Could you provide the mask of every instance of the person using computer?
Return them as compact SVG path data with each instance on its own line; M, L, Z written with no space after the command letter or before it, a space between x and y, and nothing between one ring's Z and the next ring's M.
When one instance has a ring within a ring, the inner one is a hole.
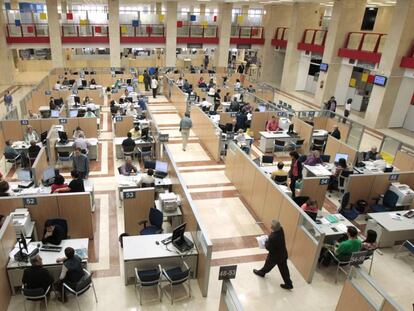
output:
M314 219L316 219L316 218L318 211L317 201L310 198L301 206L301 207L303 211L304 211Z
M378 151L377 152L377 147L373 146L368 152L366 152L364 159L366 161L372 160L373 161L382 159L382 157Z
M154 170L151 168L149 168L146 173L146 174L142 176L140 183L141 185L144 184L153 184L155 183L155 179L153 175L154 175Z
M8 182L5 180L0 180L0 197L8 196L11 194L8 192L10 187Z
M30 264L32 265L24 269L22 280L22 283L26 289L38 289L40 288L44 290L45 293L48 287L52 285L54 281L51 275L48 270L43 267L42 257L38 253L37 255L30 257Z
M288 173L284 168L284 163L282 162L278 162L277 166L277 170L274 170L271 174L271 178L274 179L278 176L287 176L288 174Z
M59 91L60 90L62 86L60 82L61 81L57 81L55 84L53 89Z
M247 88L247 90L249 93L254 93L255 91L255 90L252 85L248 85L250 86Z
M82 134L83 138L86 138L84 131L82 130L80 126L77 126L73 133L73 139L76 139L79 138Z
M45 224L44 233L42 240L42 244L47 244L60 245L61 241L65 238L65 234L64 230L60 225L56 224L54 224L52 220L47 220Z
M28 125L25 132L24 137L24 139L26 143L30 143L30 141L40 142L39 141L40 139L38 134L34 128L30 125Z
M59 174L60 175L55 176L53 184L51 186L51 193L55 193L57 189L66 188L69 186L65 183L65 180L63 176Z
M127 157L124 164L120 167L120 173L125 176L136 175L138 172L139 171L135 165L133 165L132 159L129 157Z
M12 147L13 143L12 140L6 140L5 145L6 143L4 150L4 155L6 159L18 159L19 157L21 158L21 162L23 167L27 167L29 162L27 156L25 152L19 152L15 149Z
M131 136L130 137L135 140L135 139L139 139L141 136L140 129L139 125L135 125L131 130L130 128L129 134L131 134Z
M72 170L71 173L72 180L67 187L63 188L56 189L55 192L56 193L67 192L74 192L72 193L81 192L85 192L84 183L83 179L80 178L78 172L74 170Z
M266 131L271 132L277 131L279 128L279 123L277 118L273 115L271 119L271 120L268 121L266 127Z
M290 182L290 186L289 184L292 194L292 198L296 198L296 182L302 179L302 168L303 170L302 164L299 160L299 156L298 152L292 150L289 154L291 158L292 162L291 163L291 167L289 172Z
M334 173L330 176L330 178L328 186L328 190L334 190L338 188L339 177L343 172L348 170L348 168L346 160L343 158L339 158L337 163L335 163L335 169Z
M322 164L323 162L320 156L320 155L319 151L315 150L313 151L311 151L310 155L308 155L306 159L303 163L304 165L315 166L318 164Z
M341 136L341 134L339 130L338 125L334 125L331 133L329 134L333 137L339 140L340 140Z
M137 114L136 110L133 104L130 104L126 110L125 113L126 116L130 116L135 117Z
M81 178L83 179L87 179L89 174L89 160L87 156L88 155L83 154L81 150L81 148L77 147L76 149L75 147L74 155L72 159L73 164L72 166L73 170L76 170Z
M71 247L68 247L64 249L65 257L57 259L57 263L63 263L62 270L55 288L57 289L58 299L63 302L66 301L66 297L64 295L64 291L62 291L63 283L67 284L72 288L76 288L76 284L81 280L85 273L83 270L82 260L79 256L75 254L75 250ZM63 296L58 296L62 294L63 292Z
M190 131L192 127L192 121L188 112L186 112L184 116L181 120L180 122L179 131L181 132L182 138L182 150L185 151L186 151L186 149L190 132Z
M89 141L85 138L84 133L83 135L82 133L77 136L79 137L75 139L74 144L74 148L80 148L82 153L85 154L89 153L88 152L88 149L91 145Z

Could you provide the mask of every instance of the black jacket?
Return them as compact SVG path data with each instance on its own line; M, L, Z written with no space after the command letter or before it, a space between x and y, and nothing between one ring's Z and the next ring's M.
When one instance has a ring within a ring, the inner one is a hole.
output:
M284 261L288 259L288 255L285 243L285 238L283 229L282 227L279 231L275 231L270 234L268 239L266 243L265 244L266 249L269 251L268 257L270 261L276 262L280 262Z
M341 136L340 131L337 129L331 132L331 136L339 140L340 140Z
M130 152L134 150L135 146L136 145L134 140L133 139L128 137L129 138L124 139L122 143L123 150L127 152Z
M59 225L55 225L52 235L46 238L44 238L42 239L42 243L47 243L55 245L59 245L61 242L65 237L64 229L60 226Z
M48 270L47 270L41 266L32 266L27 268L26 268L23 275L22 282L25 286L26 288L31 289L43 288L45 291L48 287L48 286L52 284L54 280L53 279Z

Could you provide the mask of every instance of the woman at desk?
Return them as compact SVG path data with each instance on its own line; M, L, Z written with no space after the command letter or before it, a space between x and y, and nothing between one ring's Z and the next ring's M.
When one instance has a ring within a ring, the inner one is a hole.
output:
M63 176L59 174L55 177L54 182L51 186L51 193L55 193L57 189L66 188L69 186L65 183L65 180Z
M312 151L310 155L308 155L304 163L304 165L315 166L318 164L322 164L323 162L321 159L319 151L315 150L313 151Z
M135 127L133 128L128 132L131 134L131 138L134 140L139 139L141 136L140 132L140 128L139 125L135 125L137 126L133 126ZM129 138L129 135L128 136Z
M81 128L80 126L77 126L73 133L73 139L76 139L80 137L81 134L84 137L86 137L84 132Z
M25 136L24 134L24 139L26 143L30 143L32 141L39 142L40 139L38 134L37 134L36 130L33 129L31 125L28 125L26 129Z
M84 100L83 101L83 105L86 105L90 103L90 100L89 96L85 96Z
M275 116L272 116L271 120L269 120L266 126L266 131L271 132L277 131L279 129L279 125L278 120Z
M311 218L315 220L318 212L317 200L308 199L301 207L303 211L305 211Z
M337 165L336 163L334 174L330 176L330 178L328 186L328 190L333 190L338 188L338 185L339 177L343 172L348 170L348 168L346 160L344 158L340 158L338 161Z

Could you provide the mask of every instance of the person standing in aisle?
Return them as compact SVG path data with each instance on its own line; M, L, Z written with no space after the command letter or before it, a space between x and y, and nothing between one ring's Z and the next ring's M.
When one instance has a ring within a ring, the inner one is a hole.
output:
M151 83L151 78L147 71L148 70L144 70L143 76L143 80L145 88L145 91L149 91L149 87Z
M265 247L269 252L264 265L260 270L253 269L253 273L261 277L265 277L265 275L269 272L277 265L284 282L283 284L279 284L281 288L289 290L293 289L293 284L291 280L288 265L287 266L288 253L286 248L284 232L278 220L272 220L271 227L272 231L265 243Z
M345 104L344 112L344 116L343 123L346 123L346 119L345 118L348 118L350 114L352 102L353 101L352 98L349 98Z
M180 122L180 130L182 137L182 145L183 151L186 151L186 149L188 141L189 134L192 127L192 121L188 112L186 112L185 115Z
M151 81L151 87L153 95L154 100L155 99L157 94L158 84L158 82L154 75Z
M6 106L7 112L10 112L12 110L13 104L13 100L12 96L9 91L5 91L4 98L4 102Z

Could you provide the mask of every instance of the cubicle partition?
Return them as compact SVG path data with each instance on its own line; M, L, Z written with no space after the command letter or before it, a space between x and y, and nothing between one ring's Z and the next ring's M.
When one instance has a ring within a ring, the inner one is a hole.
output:
M58 194L32 195L28 196L18 196L0 197L0 214L4 215L8 215L17 208L28 208L31 216L31 219L36 222L37 232L39 237L43 236L43 227L46 220L53 218L62 218L67 220L68 224L68 235L72 238L86 238L93 239L92 215L91 212L92 208L91 204L90 193L60 193Z
M393 165L399 169L403 171L414 171L414 154L404 151L401 150L397 151L396 155L393 161Z
M153 188L135 188L131 189L127 189L121 192L122 199L124 212L124 232L130 235L137 235L144 228L138 224L140 221L149 219L148 218L150 208L154 207L155 189Z
M324 239L324 235L306 213L284 192L282 188L274 183L269 176L256 165L249 156L239 148L234 142L230 143L227 151L225 172L226 176L230 179L248 205L256 220L263 223L265 227L269 230L273 219L279 220L284 229L287 248L292 262L307 282L311 283L317 262ZM307 256L303 256L306 252Z
M320 209L322 209L327 191L329 181L329 177L304 177L302 180L302 187L300 191L300 196L306 196L312 199L317 201L318 207Z
M314 127L316 130L321 129L326 130L330 132L332 131L334 125L337 125L339 130L341 134L341 139L339 139L343 142L346 142L349 134L350 129L350 125L342 122L340 122L334 118L330 118L325 116L315 116L311 121L315 122L314 123Z
M42 183L42 179L44 170L49 166L47 156L47 152L45 147L42 147L36 158L36 159L33 164L31 169L32 171L32 175L35 186L40 186Z
M126 137L128 132L134 127L134 117L132 116L118 116L114 118L113 123L114 127L115 137Z
M15 230L12 223L11 217L7 216L0 230L0 311L7 311L9 303L11 299L11 292L10 287L7 270L7 265L9 261L9 252L13 249L16 242L16 237Z
M253 133L254 139L257 139L256 140L260 138L260 132L266 130L266 123L273 117L271 116L276 116L277 119L279 119L276 112L274 111L267 111L263 112L253 112L252 115L251 125L250 128Z
M292 122L294 125L294 131L298 133L299 137L304 140L304 141L301 152L306 154L309 150L312 143L312 136L314 127L311 125L296 117L292 117Z
M358 155L358 151L345 143L329 135L327 141L324 154L329 155L330 155L332 162L334 158L335 160L335 156L337 153L348 154L348 163L355 164Z

